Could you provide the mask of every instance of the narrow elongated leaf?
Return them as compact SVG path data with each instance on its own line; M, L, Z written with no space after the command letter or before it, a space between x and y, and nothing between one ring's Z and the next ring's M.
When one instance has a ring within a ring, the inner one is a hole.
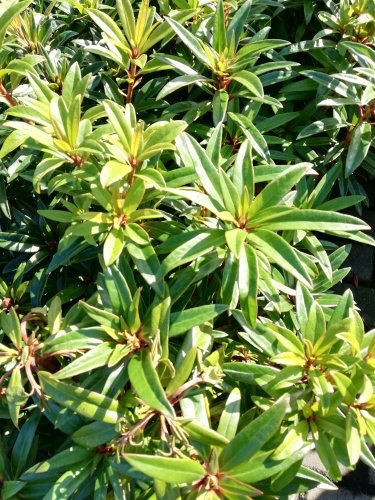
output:
M255 74L245 70L243 70L231 75L231 79L239 83L248 90L251 94L257 96L255 97L263 98L264 94L262 84L260 80Z
M260 210L274 206L282 200L283 198L292 188L306 173L311 166L310 164L300 164L302 165L293 166L282 172L261 191L255 198L250 207L250 210L248 216L251 217L255 216Z
M29 396L26 392L23 387L20 367L18 365L13 368L9 381L6 392L6 398L8 405L9 413L11 418L14 425L18 428L18 420L21 407L25 404Z
M209 305L205 305L177 312L171 314L171 323L169 335L172 337L180 335L184 333L194 326L198 326L206 322L211 320L228 309L228 306L221 304L211 304Z
M214 18L213 37L213 47L217 53L221 54L224 50L227 44L226 36L226 32L224 12L223 2L222 0L218 0L216 7L216 13Z
M221 415L217 431L224 436L229 440L234 439L237 431L237 428L240 416L241 393L238 388L234 388L229 395L225 405L224 411Z
M191 375L192 369L194 365L197 355L197 351L196 347L192 347L187 353L179 365L176 370L175 375L170 381L166 389L166 393L169 397L171 395L182 386Z
M63 407L65 407L89 419L115 424L119 418L118 409L118 404L117 400L104 396L96 392L92 391L56 380L53 376L46 372L39 372L38 376L43 392L44 392Z
M194 421L192 421L182 424L182 426L188 433L190 438L194 441L211 446L217 446L222 448L227 445L229 441L226 437L215 431Z
M372 127L370 123L364 122L357 126L352 135L348 151L345 164L345 174L347 178L353 173L356 168L358 168L366 157L372 142Z
M240 257L247 235L246 231L236 228L225 232L225 238L228 246L230 250L237 259Z
M189 31L185 28L178 22L171 18L166 18L167 22L179 37L182 41L192 52L196 56L199 61L207 67L212 67L212 63L208 57L206 52L203 47L207 48L209 50L207 46L197 38Z
M171 417L174 417L174 410L167 398L163 389L156 371L152 363L151 355L145 350L141 350L131 358L128 368L129 378L136 392L141 399L152 408Z
M249 322L250 326L255 327L258 309L257 306L258 284L258 263L256 253L250 245L247 244L243 245L239 254L239 265L238 282L240 298L241 309L245 319Z
M114 348L109 342L105 342L100 345L92 349L82 356L79 357L54 375L59 380L66 378L70 378L75 376L100 367L105 366L108 362Z
M300 73L312 79L320 85L322 85L334 91L340 95L344 97L356 97L356 93L351 87L340 81L340 80L325 73L320 72L311 70L307 70Z
M163 283L159 280L162 278L161 271L161 266L157 256L153 247L151 244L142 246L138 246L132 243L128 243L126 247L133 260L136 267L144 279L158 295L163 296L164 294L164 288Z
M181 153L185 150L185 154L187 157L187 167L191 164L194 166L204 189L213 199L222 204L221 188L218 170L212 163L204 150L197 142L197 141L187 134L185 133L181 135L176 143Z
M279 235L268 230L260 229L255 232L248 235L248 241L253 244L270 259L309 287L311 286L311 279L306 268L293 248Z
M287 403L285 399L277 402L269 409L263 413L239 432L223 450L220 456L220 462L221 470L226 471L230 471L239 465L247 461L259 450L263 447L278 430L286 411Z
M141 472L155 479L158 479L167 483L182 484L190 484L204 477L205 472L202 466L197 462L190 459L172 458L166 457L135 454L125 454L125 459L135 468Z
M220 230L213 230L208 232L205 231L193 237L188 241L177 248L168 255L163 261L159 272L159 276L162 277L176 267L192 261L216 248L225 242L225 238L224 231Z
M62 496L71 497L79 486L89 477L92 471L93 466L92 461L86 462L88 461L84 461L71 468L59 477L53 486L48 492L45 496L43 496L42 500L55 500L62 497Z
M118 26L109 15L103 12L96 9L87 9L86 11L93 20L108 37L113 40L118 42L126 47L128 46L127 42L121 30Z
M243 115L236 113L229 112L228 114L232 120L238 123L241 128L243 133L250 143L255 151L263 158L268 162L273 163L268 147L267 143L264 138L256 127L249 118Z
M197 83L208 82L211 80L203 75L197 74L191 74L193 75L187 74L189 75L183 75L175 78L169 81L157 95L156 100L164 99L167 96L179 89L183 87Z
M128 40L135 40L135 26L134 11L130 0L116 0L117 11L120 17L124 32Z

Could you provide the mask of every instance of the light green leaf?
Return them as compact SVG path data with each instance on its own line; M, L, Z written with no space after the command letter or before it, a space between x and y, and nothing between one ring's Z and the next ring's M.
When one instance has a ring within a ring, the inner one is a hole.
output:
M248 214L248 218L253 217L260 211L270 207L276 206L292 188L307 172L307 170L312 166L309 164L302 164L300 165L292 166L280 173L274 180L267 184L265 188L257 195L251 204L249 213ZM279 207L283 209L285 207ZM277 211L275 211L277 216Z
M225 471L230 471L239 465L247 461L269 441L274 434L278 431L285 414L288 402L284 399L278 401L269 409L263 413L240 431L223 450L220 456L220 470Z
M355 128L354 132L352 135L349 146L345 163L345 176L348 177L353 173L356 168L358 168L366 157L371 145L372 141L372 124L364 122Z
M112 228L109 233L105 241L103 248L103 256L105 264L109 266L114 263L121 254L124 246L124 232L122 228Z
M231 119L236 122L240 126L243 133L250 143L255 151L263 158L268 162L273 163L268 147L267 142L259 131L249 118L244 115L236 113L229 112L228 114Z
M238 281L241 309L245 318L249 323L251 327L255 327L258 310L257 304L258 286L258 261L257 256L253 248L250 245L246 244L241 247L239 258L239 264Z
M133 355L128 366L129 379L137 394L144 402L154 409L173 418L175 414L172 406L168 400L162 387L156 371L153 365L150 353L144 349Z
M199 74L191 74L193 75L187 74L189 75L183 75L175 78L167 82L166 84L156 97L156 100L164 99L168 95L183 87L197 83L199 83L212 81L208 78Z
M225 240L224 230L211 230L202 232L194 236L189 240L182 244L170 253L164 260L161 265L158 277L164 276L173 269L188 262L192 261L218 247L224 244Z
M210 321L228 309L228 305L218 304L209 304L172 313L170 318L171 324L169 333L170 337L174 337L186 332L191 328L201 325L206 322Z
M216 13L214 18L213 35L213 39L212 44L217 53L221 54L227 46L226 33L225 20L223 2L222 0L218 0L216 7Z
M23 387L20 367L18 365L13 368L6 391L6 398L8 405L9 413L12 421L14 425L18 428L18 420L21 407L27 402L29 396L26 392Z
M197 462L190 459L173 458L157 456L153 456L137 454L124 454L125 458L134 468L151 477L168 483L181 484L190 484L204 477L205 472L202 466Z
M222 202L221 188L218 170L212 163L206 153L196 140L187 134L185 133L180 136L176 142L176 144L186 166L194 165L196 171L204 189L214 200L221 204Z
M166 388L166 394L169 396L174 394L187 380L191 375L193 367L194 366L197 354L197 347L192 347L186 354L182 361L176 369L175 376L171 379Z
M228 439L229 441L235 438L236 433L239 420L240 416L241 392L238 388L234 388L229 395L227 400L223 411L221 415L217 431Z
M201 41L179 23L171 18L167 18L165 19L182 41L192 52L202 64L209 68L212 68L212 61L208 58L206 50L209 51L208 46Z
M260 98L264 97L263 87L261 82L259 78L255 74L245 70L243 70L231 75L231 79L239 83L243 86L253 95Z
M58 381L49 373L40 371L38 376L43 392L45 393L64 408L66 407L72 411L77 413L82 416L90 419L115 424L119 418L118 409L118 401L114 399L104 396L96 392L74 386L72 383L69 384Z
M293 247L288 244L281 236L268 230L260 229L255 232L248 234L248 241L268 257L273 262L281 267L301 281L309 288L311 285L311 279L305 266L297 254Z
M103 342L102 344L95 347L73 361L55 374L55 377L60 380L67 378L71 378L75 376L95 369L106 365L108 362L114 349L114 346L107 342Z
M101 185L105 188L110 185L124 178L128 174L132 171L132 167L128 164L122 163L118 161L114 160L110 160L105 164L100 173L100 179Z
M245 241L247 236L247 234L245 230L237 228L225 231L225 238L229 249L237 259L239 258Z

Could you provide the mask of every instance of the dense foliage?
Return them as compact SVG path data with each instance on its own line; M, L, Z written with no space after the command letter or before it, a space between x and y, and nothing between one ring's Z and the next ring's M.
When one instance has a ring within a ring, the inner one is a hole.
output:
M353 469L360 459L375 468L370 446L375 443L375 330L366 331L350 291L341 296L331 291L350 271L342 266L350 250L350 241L374 245L366 224L346 209L368 203L365 188L375 174L375 155L371 148L375 115L375 4L369 0L160 0L156 2L121 0L0 0L0 206L1 212L0 257L0 477L1 499L208 499L284 498L320 485L330 489L341 476L339 464ZM302 465L304 455L315 447L327 471L328 478Z

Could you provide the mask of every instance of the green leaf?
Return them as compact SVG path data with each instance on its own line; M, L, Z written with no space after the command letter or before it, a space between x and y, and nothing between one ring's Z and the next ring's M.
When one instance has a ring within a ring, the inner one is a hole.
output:
M213 116L213 120L215 127L225 120L229 101L229 95L225 90L216 91L212 100ZM218 149L220 150L221 143Z
M328 438L325 433L319 431L319 435L317 439L314 439L315 446L319 456L329 475L335 482L341 479L342 475L338 465L337 458L332 448Z
M1 328L2 328L4 332L9 338L15 347L20 349L22 345L22 338L20 321L16 312L12 306L8 312L3 311L0 317Z
M38 210L38 212L41 216L54 221L66 223L70 223L74 221L74 214L71 213L67 211L59 210L50 210L46 209L44 210Z
M240 390L238 388L234 388L229 395L227 400L223 411L221 415L217 431L224 436L230 441L235 438L235 437L240 416L241 394Z
M236 228L225 232L225 238L229 249L237 259L240 258L241 253L243 253L244 241L246 240L247 234L245 230Z
M13 368L6 391L6 398L8 405L9 413L12 421L14 425L18 428L18 420L21 407L27 402L29 396L26 392L23 387L20 367L18 365Z
M243 193L246 187L248 194L249 202L253 201L254 193L254 171L252 157L251 144L248 140L244 140L241 145L239 150L237 154L232 173L232 181L234 185L239 193Z
M150 239L147 232L138 224L134 223L127 223L124 230L124 234L126 238L127 238L134 243L134 244L144 246L142 245L147 245L150 243Z
M75 492L84 481L91 475L92 471L93 465L92 461L84 461L72 467L58 478L52 487L43 498L43 500L55 500L64 497L68 498L73 496Z
M354 133L352 134L349 146L345 163L345 176L348 177L353 173L356 168L358 168L366 157L371 145L372 141L372 124L364 122L355 128Z
M189 435L190 439L197 442L197 443L206 444L210 446L217 446L222 448L227 445L229 441L226 437L215 431L194 421L189 421L189 422L181 424L184 430L186 430Z
M155 479L174 484L190 484L203 478L205 474L203 467L197 462L190 459L173 458L165 457L136 454L130 454L128 453L124 455L126 460L136 469L145 474ZM174 474L170 474L172 470Z
M171 18L165 18L166 22L170 25L173 30L179 37L186 46L188 47L201 63L207 67L212 68L212 61L208 58L206 50L209 51L209 47L197 38L189 31L185 28L179 23Z
M22 481L17 481L7 480L2 483L1 493L2 497L3 500L12 500L17 497L18 492L26 485L26 483Z
M40 412L34 410L24 423L21 428L13 445L11 453L11 469L14 476L18 478L28 465L32 456L32 448L35 435L36 434L40 418Z
M210 321L228 309L228 305L218 304L209 304L176 312L171 314L170 319L171 322L169 336L174 337L186 332L195 326L199 326L206 322Z
M132 185L130 186L126 192L125 200L124 205L124 213L127 215L131 215L135 211L136 211L138 207L141 203L145 193L145 184L142 179L137 177L134 181Z
M132 140L133 132L133 124L131 121L130 116L134 114L134 108L129 104L125 109L125 113L122 107L117 104L110 101L103 101L104 108L108 116L109 120L115 131L126 153L130 154L130 145Z
M262 135L249 118L244 115L236 113L229 112L228 114L231 119L236 122L240 126L243 133L250 143L255 151L263 158L268 162L273 163L268 147L267 143Z
M168 143L172 143L178 135L186 129L187 123L181 120L179 121L173 121L168 122L164 121L159 121L150 125L145 131L143 135L143 143L142 152L139 158L141 160L145 160L148 156L147 151L151 150L155 151L161 143L165 144Z
M285 398L277 402L269 409L263 413L240 431L223 450L220 456L220 470L225 471L230 471L239 465L247 461L268 442L271 438L278 430L284 417L287 407L287 402Z
M248 218L253 217L260 211L270 207L276 206L288 193L303 177L311 166L310 164L302 164L300 165L292 166L276 176L274 180L267 184L263 190L256 196L250 207ZM277 210L275 210L275 215L278 215ZM284 207L277 207L280 209L284 209Z
M86 11L93 20L108 37L113 40L126 47L129 46L121 30L118 26L116 22L107 14L103 12L96 9L86 9ZM127 18L130 25L131 23L131 18Z
M81 427L77 430L71 435L71 439L76 443L85 448L90 448L92 449L105 443L112 441L118 434L115 429L114 425L106 423L99 421L97 421ZM87 450L81 450L77 447L78 449L75 454L79 451L84 452L88 454Z
M67 378L71 378L75 376L95 369L107 365L108 362L113 352L114 346L107 342L104 342L100 345L95 347L83 355L77 358L55 374L55 377L60 380Z
M82 416L92 420L96 420L108 423L115 424L119 418L118 409L118 401L114 399L104 396L96 392L85 389L61 382L57 380L47 372L39 372L38 376L43 391L55 401L63 407L75 412Z
M197 351L196 347L192 347L186 354L182 361L176 369L175 375L170 381L167 386L165 391L168 396L173 395L187 380L191 376L193 367L196 361Z
M0 16L0 46L2 45L5 37L6 32L10 24L16 16L17 16L31 4L31 0L22 0L24 1L8 2L3 2L2 8L4 9Z
M217 53L221 54L224 50L227 44L226 36L226 32L223 1L222 0L218 0L216 7L216 11L214 19L213 34L213 39L212 44Z
M103 255L104 261L106 266L109 266L115 262L121 254L124 247L124 232L122 228L112 228L108 234L103 247Z
M361 452L361 437L359 429L355 418L351 410L346 417L346 427L345 431L347 447L349 457L350 465L355 466L359 460Z
M120 330L121 326L119 318L114 314L108 311L101 309L95 307L83 301L79 303L84 310L86 314L100 325L107 326L107 327Z
M238 281L241 309L245 318L249 323L251 327L255 327L258 310L257 304L258 286L258 260L255 252L251 246L247 244L242 246L239 257L239 264Z
M151 244L139 246L129 242L126 247L136 267L146 282L158 295L163 296L164 294L164 288L163 283L160 279L161 271L161 267L158 258L152 245Z
M186 263L192 261L218 247L224 244L225 240L224 230L212 230L210 231L203 231L193 237L172 251L162 262L158 276L164 276L173 269Z
M49 459L34 465L22 474L21 479L27 481L37 479L42 474L48 471L56 471L63 470L74 464L76 464L85 460L89 460L92 456L92 451L74 445L57 453ZM103 424L99 422L99 425L109 427L109 424ZM82 429L91 426L92 424L88 426L83 426ZM98 424L96 421L94 425ZM80 432L80 428L77 432Z
M183 75L175 78L167 82L166 84L158 94L156 97L156 100L164 99L168 95L183 87L194 84L198 83L198 84L211 81L210 79L204 76L197 73L198 74L193 74Z
M232 74L230 78L235 81L239 83L243 86L253 95L260 98L264 97L263 87L261 82L259 78L255 74L245 70L243 70L236 73Z
M344 97L356 97L356 92L350 87L336 78L325 73L320 72L311 70L307 70L305 71L301 71L300 73L312 79L320 85L322 85L334 91L340 95Z
M122 163L118 161L114 160L110 160L105 164L100 173L100 180L101 184L104 188L122 179L126 176L132 171L132 167L128 164Z
M196 140L184 132L179 138L176 144L181 155L184 154L183 158L186 166L193 164L204 189L214 200L221 204L222 204L221 186L218 171L212 163L206 153Z
M126 36L128 40L135 40L135 24L134 11L131 2L128 0L116 0L117 11L120 17L121 22Z
M293 248L279 235L268 230L260 229L255 232L248 235L248 241L275 263L304 283L307 287L311 287L311 279L305 266Z
M134 354L129 363L128 369L129 377L131 383L139 397L148 405L154 409L173 418L174 416L174 411L172 406L166 396L156 371L152 363L152 359L150 353L145 350L142 350L135 354Z

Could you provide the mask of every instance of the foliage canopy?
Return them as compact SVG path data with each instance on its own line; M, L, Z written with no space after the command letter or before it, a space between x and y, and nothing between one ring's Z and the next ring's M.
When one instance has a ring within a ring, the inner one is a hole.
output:
M375 468L370 446L375 443L375 330L366 331L350 290L341 296L331 291L350 271L341 267L350 251L349 241L374 245L366 223L346 209L369 204L364 187L375 174L375 155L371 148L375 115L375 5L367 0L242 0L236 1L150 0L0 0L0 269L0 422L0 477L1 499L206 499L286 498L315 487L334 488L341 475L339 464L353 469L360 459ZM325 466L328 478L302 465L305 454L315 448Z

